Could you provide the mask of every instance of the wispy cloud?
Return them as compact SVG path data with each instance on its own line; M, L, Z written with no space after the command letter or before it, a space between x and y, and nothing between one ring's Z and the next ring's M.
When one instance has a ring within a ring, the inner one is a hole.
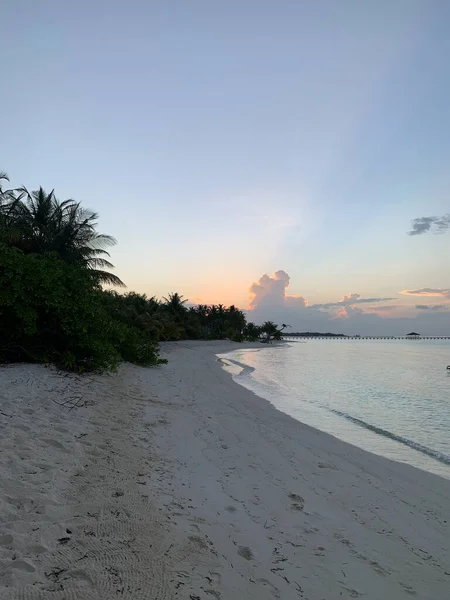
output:
M345 306L353 306L359 304L366 304L382 302L386 302L391 301L396 299L394 298L361 298L360 294L354 293L343 297L340 301L332 302L321 304L315 304L308 307L314 309L326 309L337 308Z
M429 305L417 304L415 309L422 310L432 310L436 311L441 310L445 310L449 308L449 305L439 304L441 305Z
M438 297L450 298L450 289L434 288L419 288L421 289L404 290L399 293L403 295L414 296Z
M404 308L402 306L394 305L376 305L374 306L370 306L366 308L367 311L376 312L390 312L396 310L400 308Z
M445 216L439 217L432 216L428 217L422 217L414 219L411 223L412 229L408 233L408 235L413 236L420 235L429 232L433 230L436 233L443 233L450 228L450 214L446 214Z

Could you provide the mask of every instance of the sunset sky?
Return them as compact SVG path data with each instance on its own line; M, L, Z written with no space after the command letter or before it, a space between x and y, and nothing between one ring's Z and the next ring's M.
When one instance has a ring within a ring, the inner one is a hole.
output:
M450 212L450 35L450 3L446 0L283 0L276 2L262 0L106 1L17 0L2 4L0 47L2 70L0 170L8 171L12 184L55 189L59 199L72 197L100 213L100 229L115 236L119 243L112 253L117 273L131 289L160 297L176 290L192 301L232 303L253 309L255 318L291 319L294 328L328 327L338 331L372 333L418 328L427 333L450 332L450 221L438 219ZM413 236L411 220L436 217L435 221L418 221Z

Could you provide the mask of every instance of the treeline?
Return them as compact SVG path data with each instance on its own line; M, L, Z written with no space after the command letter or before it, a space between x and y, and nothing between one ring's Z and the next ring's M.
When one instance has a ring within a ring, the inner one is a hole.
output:
M289 332L289 336L294 337L349 337L344 334L329 333L313 332Z
M48 193L41 189L30 192L25 188L4 189L8 181L6 174L0 172L0 362L29 361L54 363L64 369L82 371L114 369L122 359L141 365L157 365L164 361L159 358L158 342L164 340L199 339L266 340L279 339L282 331L272 321L259 326L246 322L245 314L235 306L211 305L189 306L177 292L162 300L132 292L123 294L103 289L104 283L123 288L123 282L109 270L113 268L107 248L117 243L113 237L97 232L98 215L82 207L80 203L70 199L60 202L53 192Z
M173 293L162 300L133 292L122 294L112 291L104 291L103 295L109 312L125 324L143 329L154 339L159 341L196 340L214 340L229 339L235 342L265 340L281 340L282 329L278 328L273 322L268 321L259 326L247 321L244 312L233 305L227 307L221 304L215 305L205 305L187 306L187 300L177 293Z

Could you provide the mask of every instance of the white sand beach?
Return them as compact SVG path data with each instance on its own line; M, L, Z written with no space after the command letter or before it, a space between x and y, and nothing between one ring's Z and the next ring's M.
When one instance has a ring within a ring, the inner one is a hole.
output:
M116 375L78 377L35 365L14 365L0 368L0 600L110 600L116 598L139 600L272 600L338 600L356 597L369 600L445 600L450 598L450 481L365 452L293 420L236 383L221 367L214 355L240 346L226 342L180 342L162 346L170 364L154 370L124 364Z

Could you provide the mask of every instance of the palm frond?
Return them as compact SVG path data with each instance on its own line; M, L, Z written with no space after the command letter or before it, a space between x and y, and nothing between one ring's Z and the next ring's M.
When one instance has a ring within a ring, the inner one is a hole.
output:
M112 236L104 234L96 234L90 239L90 244L94 247L102 248L115 245L117 244L117 240Z
M100 282L120 286L124 285L120 278L104 270L115 268L108 259L110 255L106 249L116 244L116 239L112 236L100 233L96 229L99 216L96 212L83 208L80 203L70 198L60 202L52 189L49 194L41 186L38 190L30 191L23 185L13 192L7 193L0 189L0 215L2 219L2 228L5 229L5 224L11 235L7 234L11 244L19 247L25 252L43 253L56 252L66 261L85 265ZM5 173L0 173L0 179L6 179ZM1 236L5 239L5 231ZM98 268L98 275L94 274Z
M97 270L97 267L103 268L114 269L114 265L105 259L99 258L91 258L86 261L86 263L89 268L93 268L93 269Z
M118 287L126 287L125 283L116 275L106 271L98 270L94 270L92 273L93 276L99 283L112 285Z

